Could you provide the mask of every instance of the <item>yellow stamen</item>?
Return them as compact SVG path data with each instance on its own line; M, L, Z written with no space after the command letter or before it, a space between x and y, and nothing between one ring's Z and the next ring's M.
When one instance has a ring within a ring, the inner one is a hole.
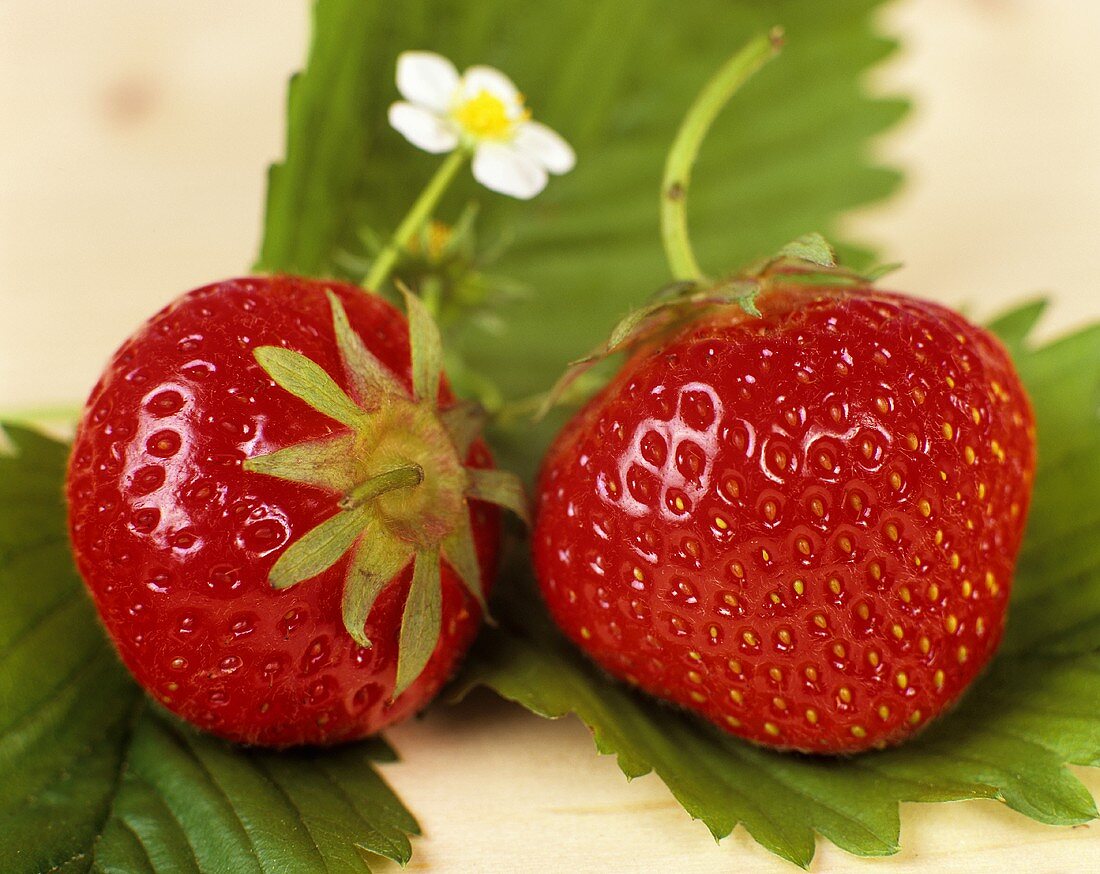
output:
M477 95L458 106L453 115L458 124L471 136L481 139L485 138L500 139L510 134L514 126L515 120L508 117L507 108L500 98L482 89Z

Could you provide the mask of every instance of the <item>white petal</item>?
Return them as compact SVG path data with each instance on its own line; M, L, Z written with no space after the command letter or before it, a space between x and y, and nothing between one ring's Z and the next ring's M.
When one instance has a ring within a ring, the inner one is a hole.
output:
M390 106L388 115L390 124L412 144L430 153L437 154L451 151L457 147L459 140L458 134L450 121L424 108L405 102L396 102Z
M563 174L572 170L576 162L576 156L571 146L558 134L546 125L533 121L519 124L513 139L514 147L536 159L552 173Z
M510 118L515 118L522 112L523 104L519 91L510 79L499 70L486 66L474 66L467 69L462 75L462 94L465 99L470 99L485 91L501 100L504 104Z
M472 171L477 181L491 190L521 199L530 199L543 190L548 180L547 170L539 162L527 154L504 144L485 142L478 146L474 157Z
M460 83L460 77L455 67L448 59L436 53L420 51L406 51L397 56L396 83L401 95L410 102L442 113L448 110Z

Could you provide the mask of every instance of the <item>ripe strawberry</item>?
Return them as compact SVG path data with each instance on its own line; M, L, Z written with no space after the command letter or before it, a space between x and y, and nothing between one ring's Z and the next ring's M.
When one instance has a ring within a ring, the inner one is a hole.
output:
M186 294L155 315L117 352L92 392L76 436L68 476L71 539L77 563L123 661L152 696L184 719L231 740L275 746L333 743L369 734L418 710L436 694L475 635L497 554L500 514L483 500L517 504L515 482L497 470L476 434L477 419L441 385L438 333L414 298L409 301L410 322L385 301L345 285L274 276L221 282Z
M867 287L815 286L780 275L758 300L759 318L731 305L710 305L640 346L611 384L571 421L548 453L540 479L533 549L541 589L556 621L581 648L608 671L652 694L693 710L730 732L769 746L813 752L849 752L901 742L952 703L987 663L1001 639L1013 570L1028 507L1035 460L1033 419L1028 400L1004 349L990 334L940 306Z

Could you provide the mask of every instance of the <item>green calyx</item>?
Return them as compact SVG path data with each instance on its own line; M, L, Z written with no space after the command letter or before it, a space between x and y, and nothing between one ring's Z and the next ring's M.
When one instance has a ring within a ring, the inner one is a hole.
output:
M572 362L544 398L537 414L540 418L569 397L581 378L594 366L614 355L655 341L715 308L734 306L750 317L760 317L756 302L763 293L778 286L803 285L820 289L866 287L899 266L895 264L885 265L860 274L839 264L834 249L820 233L810 233L788 243L771 256L760 260L717 282L684 280L675 282L659 290L648 304L628 314L613 329L607 341L587 355Z
M466 467L464 461L484 419L476 408L464 403L438 409L443 354L439 330L418 298L405 292L410 337L413 390L411 396L399 379L369 350L352 327L337 296L329 292L334 330L348 391L315 362L292 350L272 346L256 348L255 359L278 385L347 429L245 460L244 470L328 490L333 493L337 512L290 544L271 568L268 581L276 589L286 589L323 573L350 553L343 591L343 622L348 632L360 646L371 647L364 625L379 594L412 562L412 582L402 618L394 699L421 674L437 645L441 627L441 561L446 561L485 610L485 587L477 557L467 501L482 500L506 507L527 520L527 504L520 481L509 472Z

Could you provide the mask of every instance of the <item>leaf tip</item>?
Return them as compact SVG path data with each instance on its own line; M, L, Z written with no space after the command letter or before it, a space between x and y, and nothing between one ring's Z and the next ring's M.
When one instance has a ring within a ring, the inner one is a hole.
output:
M268 583L271 588L281 591L293 585L298 581L293 580L291 574L280 569L277 562L272 568L268 575Z
M339 330L342 327L350 328L350 324L347 315L345 307L337 294L330 288L326 288L325 294L329 303L335 329Z
M756 293L752 293L739 298L738 302L745 313L755 318L761 317L761 313L755 302Z
M373 649L373 641L367 636L362 628L357 628L349 624L345 623L345 628L358 646L367 649Z

